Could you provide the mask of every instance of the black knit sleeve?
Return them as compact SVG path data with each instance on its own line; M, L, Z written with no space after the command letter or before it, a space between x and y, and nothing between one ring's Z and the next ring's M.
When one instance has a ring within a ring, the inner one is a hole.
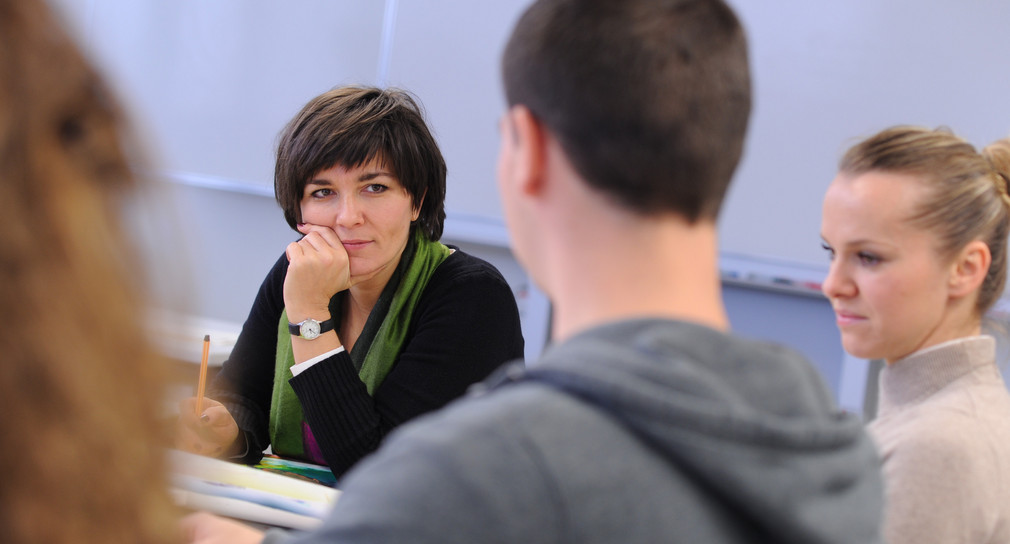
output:
M287 256L281 255L262 283L241 332L231 353L209 388L207 396L223 403L236 421L249 448L241 461L252 464L262 458L262 453L269 444L268 420L273 386L277 344L277 327L284 307L283 296L283 284L288 265Z
M290 381L302 404L303 413L334 475L341 475L360 459L377 448L385 435L407 420L441 407L463 394L470 385L483 379L504 362L523 357L523 341L516 302L510 288L501 275L492 265L456 250L434 273L415 309L406 344L390 373L371 397L355 371L348 354L342 353L316 364Z

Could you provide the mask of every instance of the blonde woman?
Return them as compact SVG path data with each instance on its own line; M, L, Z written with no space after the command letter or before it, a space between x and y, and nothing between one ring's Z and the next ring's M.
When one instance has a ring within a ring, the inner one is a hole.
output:
M884 536L889 543L927 543L1010 542L1010 398L995 361L995 338L982 334L982 318L1000 296L1006 281L1010 160L1010 141L1001 140L978 152L968 142L945 130L894 126L857 144L843 156L838 175L827 191L823 206L822 237L833 262L822 286L835 311L844 349L856 357L887 361L880 377L879 415L868 427L882 455L887 501Z
M177 541L176 514L168 496L164 477L158 413L162 398L160 361L149 348L139 319L141 302L127 278L136 277L135 264L125 245L117 212L134 184L121 142L123 122L104 83L41 0L0 0L0 219L0 307L5 317L0 333L0 464L4 471L0 487L0 541L9 544L167 543Z

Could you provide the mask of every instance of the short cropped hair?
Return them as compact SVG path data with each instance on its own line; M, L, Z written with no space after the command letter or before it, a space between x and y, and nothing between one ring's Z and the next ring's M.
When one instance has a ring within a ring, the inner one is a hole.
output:
M353 169L376 158L394 174L410 195L414 208L420 204L419 218L411 225L412 232L418 228L432 241L440 239L445 219L446 164L437 143L427 126L419 103L405 90L352 86L334 88L318 96L307 103L282 131L278 147L274 180L275 196L289 225L295 230L301 221L300 205L307 182L320 172L337 165Z
M555 136L578 173L590 185L634 211L645 215L676 212L692 223L700 219L715 219L742 151L750 110L750 81L745 34L734 12L720 0L538 0L522 15L506 47L502 65L507 104L526 106Z
M945 259L953 258L969 241L980 240L988 245L992 258L988 272L980 288L976 308L979 316L989 310L1003 292L1007 275L1008 233L1010 229L1010 139L998 140L978 152L972 144L945 128L933 129L916 126L893 126L853 145L840 160L839 172L852 177L873 171L913 175L926 187L926 197L920 201L910 222L935 234L938 239L938 254Z

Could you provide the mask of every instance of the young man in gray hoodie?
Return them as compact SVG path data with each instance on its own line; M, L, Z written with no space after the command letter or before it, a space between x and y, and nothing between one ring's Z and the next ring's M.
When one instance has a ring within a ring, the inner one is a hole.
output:
M750 107L750 83L745 38L736 16L721 0L539 0L520 18L504 52L503 69L508 108L500 123L499 184L515 254L553 302L552 345L538 361L504 370L469 396L398 431L342 480L343 495L319 530L303 534L267 533L264 542L301 544L379 542L464 543L729 542L862 543L879 542L882 486L875 452L857 417L838 412L815 370L792 350L733 337L720 295L716 218L742 149ZM259 542L263 535L200 514L183 524L193 542Z

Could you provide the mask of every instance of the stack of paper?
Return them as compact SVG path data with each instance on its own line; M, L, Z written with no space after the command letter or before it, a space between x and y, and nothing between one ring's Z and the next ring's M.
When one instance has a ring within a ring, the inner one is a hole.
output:
M248 466L174 450L169 450L169 462L172 478L172 491L178 505L195 510L202 510L234 518L273 526L297 529L310 529L317 526L339 497L340 491L330 487L269 472Z

